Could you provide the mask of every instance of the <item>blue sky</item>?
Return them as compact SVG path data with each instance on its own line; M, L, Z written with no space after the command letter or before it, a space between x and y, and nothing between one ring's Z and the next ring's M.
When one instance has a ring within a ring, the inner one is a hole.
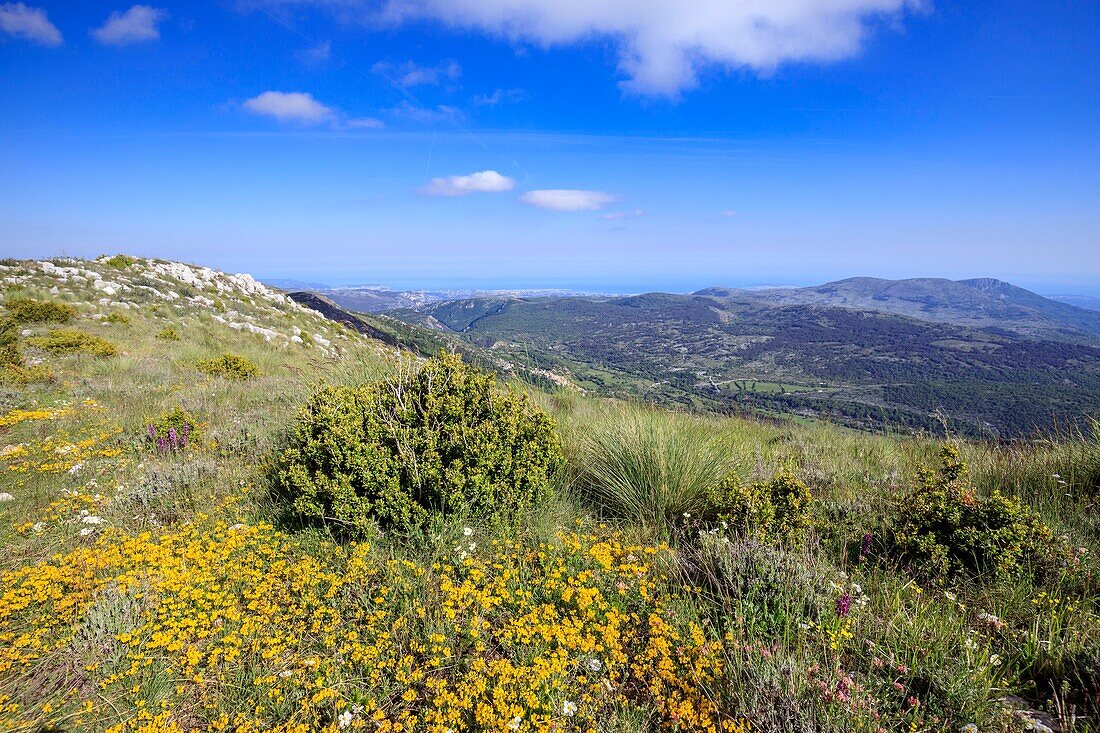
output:
M809 284L852 275L998 277L1047 293L1100 293L1100 44L1100 5L1093 2L912 2L905 0L638 0L232 0L141 5L33 1L0 5L0 253L18 257L126 252L192 261L235 271L332 283L381 283L401 287L569 287L607 291L688 290L710 285Z

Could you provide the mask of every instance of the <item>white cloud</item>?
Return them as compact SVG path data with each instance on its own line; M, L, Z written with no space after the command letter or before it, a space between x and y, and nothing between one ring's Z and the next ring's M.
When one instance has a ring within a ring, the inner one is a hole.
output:
M462 196L477 192L502 192L510 190L515 186L515 180L492 170L487 170L465 175L434 178L419 190L424 195L454 196Z
M534 207L561 212L596 211L617 200L616 196L600 191L565 189L551 189L547 190L531 190L519 197L522 202Z
M724 217L731 218L740 216L740 212L732 210L724 210L721 215Z
M160 36L157 25L162 20L167 17L166 11L143 5L135 5L125 12L115 11L109 16L104 25L91 31L92 36L101 43L112 45L123 45L158 40Z
M927 0L632 0L621 2L604 0L385 0L379 16L394 23L431 18L462 29L475 29L511 40L549 46L606 38L617 46L619 71L626 76L621 88L636 94L672 97L697 85L699 72L711 66L729 70L746 67L767 74L786 62L828 62L857 55L874 21L895 20L909 11L921 9Z
M614 221L640 217L645 215L645 212L641 208L637 208L631 211L618 211L605 214L601 216L602 219Z
M30 7L20 3L5 3L0 6L0 31L13 36L20 37L47 46L60 46L63 42L62 35L56 26L49 21L47 14L43 9Z
M412 61L398 64L382 61L375 63L372 67L372 72L386 77L395 83L405 88L423 85L438 85L445 81L455 81L460 77L462 72L461 67L456 61L448 60L436 66L427 67L419 65Z
M281 122L294 122L312 124L334 121L337 116L333 110L319 102L309 93L268 91L244 102L243 106L250 112L275 118Z

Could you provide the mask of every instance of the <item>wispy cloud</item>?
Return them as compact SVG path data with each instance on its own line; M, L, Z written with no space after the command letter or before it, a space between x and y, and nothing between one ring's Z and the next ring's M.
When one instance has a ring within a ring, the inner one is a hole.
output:
M726 210L721 213L722 217L732 218L740 216L740 212L732 210Z
M530 190L519 197L523 203L542 209L554 211L565 212L596 211L617 200L616 196L602 191L567 189Z
M627 211L622 211L610 212L601 216L602 219L613 221L622 220L641 217L645 215L645 211L639 208Z
M381 129L385 127L385 123L381 120L373 117L361 117L346 120L342 126L348 129Z
M295 54L299 61L306 64L315 66L327 62L331 57L331 42L326 40L315 45L300 50Z
M699 72L710 66L727 69L749 68L767 74L786 62L829 62L858 55L870 30L881 21L899 21L907 11L920 10L927 0L761 0L749 2L650 0L643 2L598 2L583 0L385 0L378 12L373 4L360 4L361 12L394 23L426 19L437 20L457 28L472 29L519 42L531 42L544 46L585 42L595 37L607 38L617 49L619 71L626 77L620 86L629 93L676 98L684 90L697 86Z
M102 26L91 31L91 35L101 43L109 45L126 45L157 40L160 36L157 24L167 17L167 11L143 5L135 5L125 12L117 11L113 12Z
M400 86L406 88L423 85L438 85L447 81L455 81L461 77L462 71L461 67L455 60L447 60L435 66L422 66L412 61L396 64L385 61L376 62L371 68L374 73L384 76Z
M321 103L308 93L268 91L245 101L243 107L254 114L271 117L281 122L316 124L337 120L335 111Z
M21 3L5 3L0 6L0 31L11 36L22 38L41 45L54 47L62 45L63 39L59 30L48 18L46 11L40 8L29 7Z
M419 192L425 195L442 196L462 196L479 192L503 192L511 190L515 185L514 179L503 175L493 170L487 170L465 175L432 178L430 182L420 188Z
M456 122L462 119L464 115L458 108L447 105L439 105L435 107L427 107L415 105L404 99L399 105L387 111L393 116L415 122L424 123Z
M515 88L511 89L497 89L489 94L479 94L474 96L472 100L473 105L478 107L487 106L495 106L502 103L509 103L522 101L527 98L527 92L522 89Z

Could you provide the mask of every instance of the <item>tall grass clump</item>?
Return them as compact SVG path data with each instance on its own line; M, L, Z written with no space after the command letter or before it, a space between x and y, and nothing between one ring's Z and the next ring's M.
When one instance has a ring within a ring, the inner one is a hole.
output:
M711 493L739 466L708 422L682 415L625 408L591 424L579 432L573 459L574 480L578 489L600 512L636 521L648 527L669 526L683 516L702 513L709 508Z

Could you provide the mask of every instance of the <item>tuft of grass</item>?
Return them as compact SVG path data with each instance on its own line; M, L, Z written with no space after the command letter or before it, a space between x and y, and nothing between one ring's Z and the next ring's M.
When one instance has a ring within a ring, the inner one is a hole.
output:
M246 358L237 355L226 353L219 357L198 361L197 368L201 371L211 376L217 376L233 380L244 381L259 375L259 369L254 363Z
M86 353L94 356L103 357L115 356L118 352L117 348L113 343L94 335L72 329L52 329L47 336L30 337L26 340L29 345L49 351L63 354Z
M716 487L739 467L732 454L707 422L683 415L642 410L624 409L590 425L579 435L573 461L576 485L597 510L653 527L669 526L685 513L698 514L708 509L710 496Z

